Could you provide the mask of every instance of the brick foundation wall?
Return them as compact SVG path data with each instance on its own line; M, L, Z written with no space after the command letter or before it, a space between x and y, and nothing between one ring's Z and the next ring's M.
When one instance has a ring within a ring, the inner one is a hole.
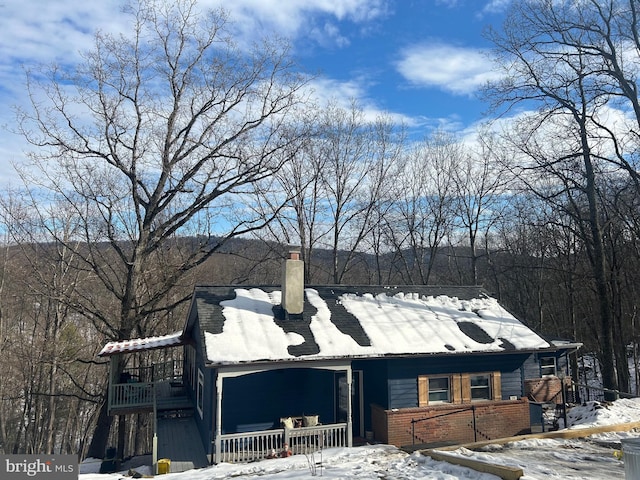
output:
M375 439L381 442L401 446L416 444L455 444L494 439L523 434L530 433L529 401L525 398L524 399L494 402L479 402L471 404L449 405L451 404L426 407L391 410L385 410L376 405L372 405L372 424Z
M540 402L547 402L562 403L561 390L561 380L557 377L546 377L542 378L532 379L525 380L524 386L525 394L531 401ZM571 383L568 377L565 381L565 385L569 387Z
M374 404L371 406L372 412L372 427L375 440L387 444L389 443L388 438L388 416L383 408L378 405Z

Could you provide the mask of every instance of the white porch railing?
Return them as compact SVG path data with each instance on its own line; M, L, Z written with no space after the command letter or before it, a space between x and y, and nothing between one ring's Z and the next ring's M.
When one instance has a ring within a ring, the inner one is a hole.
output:
M289 446L293 454L302 454L311 452L323 448L345 447L348 446L347 431L347 423L340 424L320 425L313 427L303 427L285 430L285 441Z
M264 459L273 456L277 456L283 451L285 442L289 445L292 454L302 454L314 452L322 448L348 447L347 423L338 424L322 425L311 427L305 427L290 429L280 429L252 432L225 434L221 435L220 444L220 449L216 454L216 462L238 463Z
M278 453L282 451L284 443L284 429L239 433L222 435L221 440L221 447L216 459L216 463L226 462L231 463L236 463L245 462L267 458L274 453Z

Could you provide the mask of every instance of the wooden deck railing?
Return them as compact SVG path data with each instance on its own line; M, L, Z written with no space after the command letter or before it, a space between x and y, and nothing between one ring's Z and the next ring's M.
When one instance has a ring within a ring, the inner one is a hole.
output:
M168 361L154 364L143 367L134 367L126 368L123 372L123 374L140 382L155 382L168 381L182 378L183 372L183 365L181 360L169 360Z
M182 362L178 360L171 360L145 367L135 367L124 369L120 383L113 383L109 385L109 410L116 410L149 409L153 408L153 395L154 389L159 400L171 395L171 389L174 384L178 386L182 384Z
M153 394L154 384L149 382L135 382L133 383L115 384L111 385L110 409L129 408L153 407Z
M348 447L347 423L323 425L312 427L305 427L290 429L281 429L229 434L222 434L220 444L220 449L216 456L216 462L238 463L259 460L279 455L283 451L285 442L290 447L292 454L307 454L324 448L343 447Z

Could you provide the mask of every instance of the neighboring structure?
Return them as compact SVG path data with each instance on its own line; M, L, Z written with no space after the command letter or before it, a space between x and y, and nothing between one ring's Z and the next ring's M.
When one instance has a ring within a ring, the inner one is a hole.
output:
M564 383L566 389L572 389L570 365L568 359L568 354L577 351L583 344L556 340L550 340L556 351L548 352L540 352L533 355L522 366L524 382L524 393L531 401L540 403L559 404L563 403L563 396L562 384ZM573 391L564 391L573 398Z
M123 342L109 343L99 355L111 355L114 371L120 355L146 349L182 347L182 363L173 371L159 366L150 382L125 383L114 377L110 386L110 411L115 414L148 407L151 396L156 410L165 413L164 417L185 419L183 412L192 407L191 427L201 441L198 466L204 453L210 462L245 461L277 455L287 446L295 453L322 447L354 445L354 437L397 445L457 443L497 438L530 432L530 407L525 388L525 371L532 359L562 358L571 349L549 343L516 319L478 287L428 287L320 286L304 288L302 261L294 254L285 262L283 287L196 287L183 332L127 345ZM173 471L190 467L189 462L171 467ZM140 392L122 393L133 384ZM158 452L158 456L171 457L171 453ZM534 377L544 379L544 370Z

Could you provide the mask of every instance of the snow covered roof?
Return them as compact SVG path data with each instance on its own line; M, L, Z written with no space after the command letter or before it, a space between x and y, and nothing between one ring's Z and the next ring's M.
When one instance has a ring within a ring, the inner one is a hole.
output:
M106 356L119 353L130 353L138 351L149 350L153 349L180 345L182 342L181 336L182 332L176 332L168 335L142 338L112 342L107 343L99 353L98 356Z
M550 344L514 317L478 287L360 287L325 286L306 288L304 313L296 317L285 317L280 307L281 291L276 287L243 288L235 287L196 287L186 334L197 317L201 327L201 340L205 346L207 359L212 364L234 364L265 361L283 361L417 355L516 352L552 349Z

